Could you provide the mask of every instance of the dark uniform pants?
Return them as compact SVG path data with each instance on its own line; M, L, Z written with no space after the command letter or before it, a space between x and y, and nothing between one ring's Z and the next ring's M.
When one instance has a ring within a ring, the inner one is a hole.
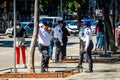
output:
M49 46L47 46L39 45L39 48L38 48L40 52L41 54L42 52L42 56L41 67L41 72L44 72L46 67L47 68L48 68L49 60L49 55L48 50L49 52Z
M61 51L61 46L60 42L56 37L54 41L56 47L55 56L55 62L59 62L59 59Z
M93 44L92 40L91 40L88 47L88 51L86 52L83 51L85 50L80 51L80 60L79 65L82 65L82 61L83 61L84 54L86 54L86 60L88 61L89 65L89 70L92 70L93 68L93 64L92 60L91 51L93 48Z
M63 46L61 46L61 50L62 54L61 55L61 59L65 59L66 55L66 50L67 42L63 42Z

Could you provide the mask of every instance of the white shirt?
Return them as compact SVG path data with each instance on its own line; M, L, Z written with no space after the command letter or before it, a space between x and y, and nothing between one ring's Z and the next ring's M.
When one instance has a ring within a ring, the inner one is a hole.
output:
M80 38L85 42L85 49L87 49L89 45L90 41L91 39L92 41L92 33L91 29L87 27L87 28L84 29L84 36Z
M50 41L51 37L49 31L47 31L42 28L39 29L38 38L38 44L41 44L45 46L49 46L50 45Z
M58 38L59 41L62 42L62 36L63 32L62 31L61 26L57 25L54 30L54 38Z

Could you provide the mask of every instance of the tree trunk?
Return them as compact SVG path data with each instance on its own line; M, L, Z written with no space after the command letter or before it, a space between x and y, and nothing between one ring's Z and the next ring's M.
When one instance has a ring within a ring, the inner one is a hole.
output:
M115 42L115 38L113 37L115 37L113 29L110 21L108 7L109 9L109 1L103 0L102 0L103 4L103 9L104 15L104 19L106 23L105 28L106 26L106 31L108 32L108 36L110 40L110 48L113 53L117 52L116 51Z
M35 0L35 4L34 15L34 29L31 43L30 48L28 59L28 72L30 73L34 73L35 72L34 63L34 57L36 44L37 40L38 32L39 25L38 24L39 19L38 21L39 17L39 14L38 16L39 10L38 11L39 7L39 0Z
M116 0L117 6L116 5L117 9L117 20L119 23L120 19L120 7L119 3L120 5L120 0Z
M78 0L78 11L77 15L78 17L77 18L78 22L77 26L80 31L81 21L82 17L81 19L82 15L82 0ZM81 42L81 41L80 39L79 51L81 51L81 47L82 49L81 45L82 47Z
M78 18L77 16L78 24L78 28L79 28L81 24L81 20L82 10L82 0L78 0L78 14L77 12Z

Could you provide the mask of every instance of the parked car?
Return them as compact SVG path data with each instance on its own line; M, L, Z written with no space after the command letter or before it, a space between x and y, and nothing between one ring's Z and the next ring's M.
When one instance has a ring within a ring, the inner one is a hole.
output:
M66 25L68 25L74 20L67 20L65 21Z
M39 27L42 27L43 23L46 22L50 22L54 25L53 26L58 23L56 22L63 19L62 18L62 17L44 17L40 19L39 22Z
M26 37L34 35L33 34L34 23L32 22L20 22L20 26L24 28L26 31L24 35ZM7 28L6 32L5 33L8 37L12 38L14 36L12 34L14 27L10 28Z
M13 27L9 28L7 28L5 33L8 37L12 38L13 37L12 32L13 31Z
M77 20L73 20L70 24L66 25L66 27L70 33L70 34L74 34L76 36L79 32L77 25Z
M20 22L21 26L22 27L26 30L25 35L25 37L32 36L33 35L34 23L32 22Z

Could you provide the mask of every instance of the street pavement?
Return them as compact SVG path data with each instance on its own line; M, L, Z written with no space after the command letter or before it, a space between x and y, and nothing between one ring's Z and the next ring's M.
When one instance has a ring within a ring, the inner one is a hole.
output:
M1 80L120 80L120 61L113 63L93 63L94 69L93 67L94 72L92 73L87 73L83 72L88 68L88 63L83 63L83 65L84 69L82 73L80 73L73 75L70 76L65 78L23 78L15 79L17 78L5 79L0 79ZM0 52L2 52L3 54L0 53L0 56L2 56L0 59L0 61L2 64L1 66L1 63L0 63L0 69L6 68L9 67L13 67L14 62L13 55L14 55L13 53L13 49L12 47L8 47L4 46L6 47L0 47ZM79 56L79 39L76 37L69 37L69 40L67 48L67 56ZM57 63L59 64L53 63L50 59L49 67L62 67L60 68L50 68L49 71L51 72L55 71L59 69L59 70L62 69L60 70L67 69L63 67L75 67L79 64L77 63ZM41 64L40 63L41 59L41 55L37 49L37 48L36 46L35 55L35 69L36 73L40 73L40 68ZM25 73L23 72L27 73L27 69L18 69L19 74L20 73ZM29 53L29 48L28 46L26 53L27 51L27 58ZM7 56L9 55L8 59L5 59L8 61L3 61L6 56ZM53 59L55 55L55 49L53 53ZM28 38L27 41L30 41L31 38ZM95 37L93 37L94 42L95 44ZM3 63L6 63L9 65L4 64ZM9 40L12 41L12 40L13 39ZM13 61L10 61L11 60Z

